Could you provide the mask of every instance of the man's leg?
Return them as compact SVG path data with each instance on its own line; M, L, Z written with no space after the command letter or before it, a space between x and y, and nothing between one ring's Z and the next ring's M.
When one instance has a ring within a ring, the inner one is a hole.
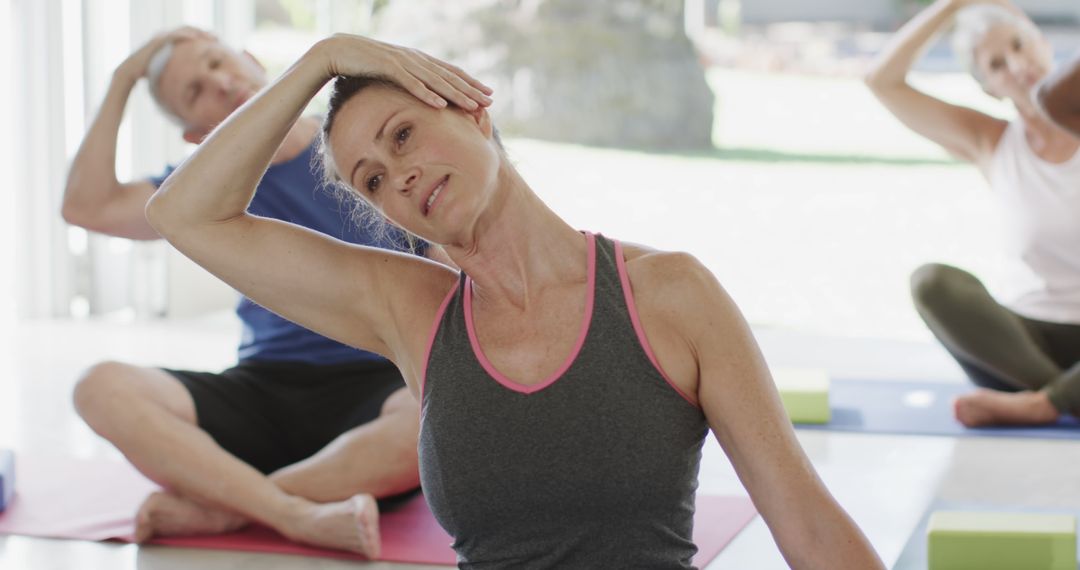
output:
M353 428L342 434L311 457L278 470L271 475L271 479L287 492L318 502L340 501L362 490L380 499L413 490L419 487L417 448L418 443L419 405L407 388L398 388L383 404L378 418Z
M195 406L190 395L176 378L160 370L108 362L93 366L78 383L74 398L79 413L95 431L116 445L139 470L169 490L169 495L153 495L139 512L139 522L145 539L152 531L217 532L243 524L241 517L262 522L299 542L378 555L377 507L371 495L361 494L332 503L323 504L287 493L259 471L225 451L204 431L197 426ZM159 515L170 510L182 516L164 520ZM206 513L198 514L194 506L202 507Z

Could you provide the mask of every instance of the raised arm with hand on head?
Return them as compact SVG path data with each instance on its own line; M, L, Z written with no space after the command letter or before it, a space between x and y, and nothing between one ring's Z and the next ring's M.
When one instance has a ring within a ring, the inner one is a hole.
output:
M887 109L909 128L943 147L958 158L984 166L991 155L1005 127L1005 122L973 109L945 102L916 89L909 84L907 77L916 61L935 38L950 25L961 10L978 5L994 5L1016 12L1008 0L938 0L902 27L880 54L865 79L866 84Z
M119 182L115 168L118 132L131 91L140 79L146 77L152 57L170 43L209 36L206 32L191 27L182 27L156 36L130 55L114 72L105 98L72 162L65 189L61 214L67 222L90 230L120 237L149 240L159 237L145 219L145 205L156 188L148 181Z
M395 359L400 348L389 310L398 308L386 300L401 298L409 306L423 306L421 295L409 295L409 286L432 279L401 274L414 272L444 274L449 288L454 272L439 264L418 264L408 256L346 244L295 225L250 215L245 210L277 147L312 97L329 79L341 75L381 75L398 82L433 108L443 108L448 100L467 110L490 105L489 89L459 69L417 51L360 37L340 34L317 43L272 84L216 129L180 167L165 181L147 206L146 215L155 229L188 256L254 300L285 317L345 343ZM361 299L355 291L368 292Z

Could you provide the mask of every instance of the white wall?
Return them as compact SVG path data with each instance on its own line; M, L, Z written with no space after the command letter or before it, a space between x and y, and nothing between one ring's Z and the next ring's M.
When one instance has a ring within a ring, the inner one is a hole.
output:
M16 266L15 225L16 221L15 208L15 195L17 191L14 179L9 178L9 184L0 185L0 269L0 312L0 341L4 341L7 335L4 331L9 329L15 318L16 296ZM15 33L15 8L13 0L0 0L0 77L14 77ZM15 149L14 133L10 131L0 137L0 172L15 173L14 153ZM20 112L21 107L16 107L18 97L14 87L15 82L10 81L0 87L0 109L14 110L17 116Z

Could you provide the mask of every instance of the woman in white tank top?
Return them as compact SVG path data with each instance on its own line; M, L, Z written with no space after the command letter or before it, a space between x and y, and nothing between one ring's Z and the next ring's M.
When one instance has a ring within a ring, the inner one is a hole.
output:
M1028 18L1007 0L938 0L902 28L880 57L865 81L882 103L909 128L944 147L953 155L977 165L1000 200L1008 220L1014 265L1010 283L995 284L995 289L1012 291L996 300L976 277L958 268L935 263L922 266L911 276L915 306L932 331L980 389L956 400L955 417L967 426L1053 423L1063 414L1080 413L1080 139L1052 122L1038 107L1033 93L1052 68L1052 53L1048 42ZM987 94L1013 102L1018 118L1008 121L934 98L911 87L905 78L924 47L955 21L954 49Z

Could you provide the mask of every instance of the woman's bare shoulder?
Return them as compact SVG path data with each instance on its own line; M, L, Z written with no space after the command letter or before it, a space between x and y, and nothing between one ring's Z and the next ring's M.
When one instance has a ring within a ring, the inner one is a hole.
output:
M636 302L640 309L652 313L685 332L690 332L696 323L710 323L715 327L717 317L734 324L739 320L734 304L710 269L692 254L681 251L666 251L638 244L624 243L623 248L627 271Z

